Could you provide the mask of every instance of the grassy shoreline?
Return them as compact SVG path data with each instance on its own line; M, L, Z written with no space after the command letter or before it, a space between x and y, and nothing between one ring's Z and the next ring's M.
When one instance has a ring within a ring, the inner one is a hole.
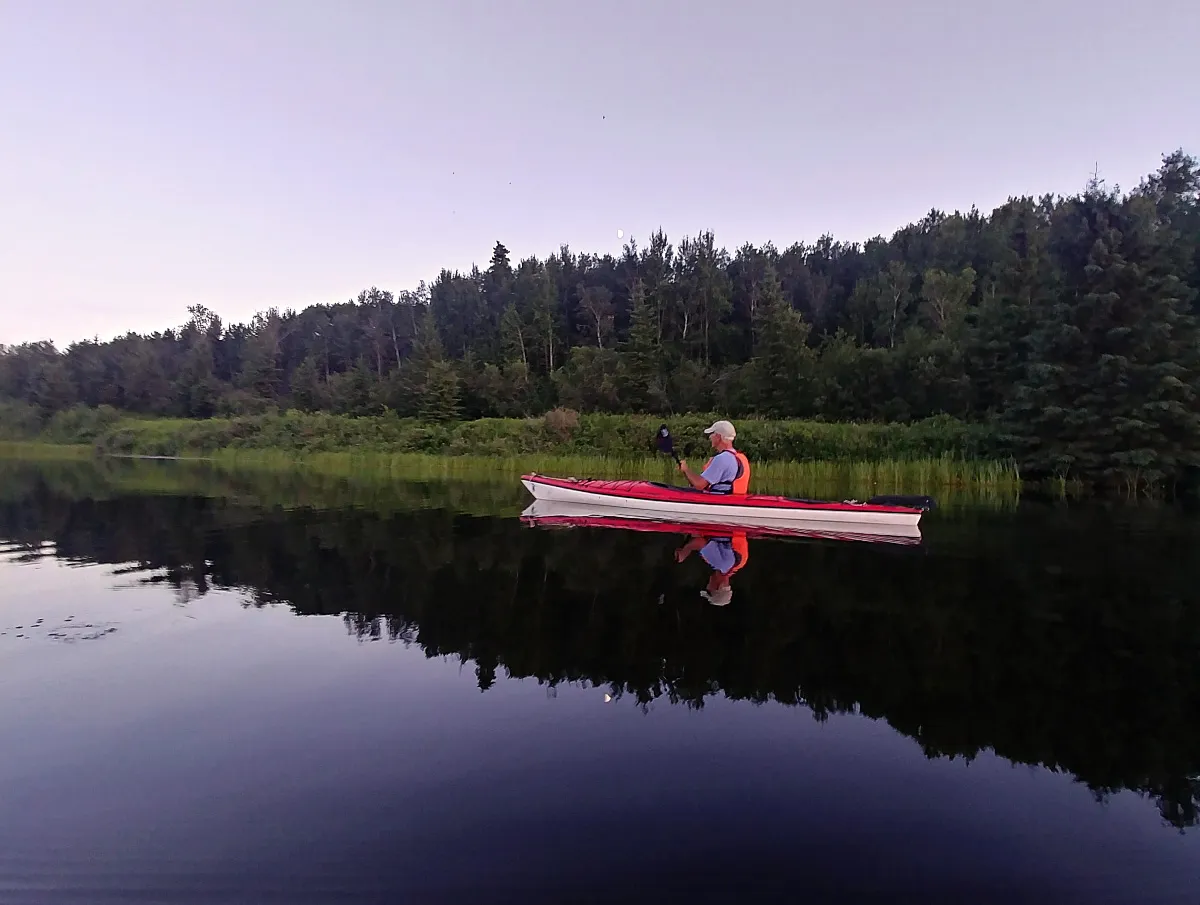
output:
M30 443L0 443L0 457L73 460L98 457L103 459L153 461L172 459L185 463L201 463L224 470L309 473L360 481L460 481L483 482L510 481L529 472L567 476L606 478L640 478L675 483L681 482L673 463L665 457L611 457L557 454L531 454L511 456L441 455L363 451L306 452L254 449L223 449L203 455L169 456L103 453L89 447ZM862 496L886 493L919 493L999 502L1018 498L1022 485L1015 469L1005 463L969 461L947 458L886 461L853 461L761 462L754 466L754 483L756 492L837 497Z
M680 483L674 463L666 457L618 458L570 455L523 455L500 457L338 452L291 455L279 452L226 450L213 453L213 462L256 467L308 467L327 472L352 472L399 479L478 479L513 478L525 473L604 478L639 478ZM947 458L876 462L809 461L805 462L769 461L753 465L755 490L762 492L788 493L805 488L848 487L877 492L926 492L938 489L988 488L1002 494L1018 491L1021 482L1015 470L1004 463L976 462Z
M61 412L34 426L0 416L0 440L87 444L107 453L173 456L197 454L232 448L301 452L361 451L450 455L506 456L536 454L577 455L638 459L653 456L656 429L665 419L682 454L695 458L709 452L703 430L717 414L671 416L579 414L558 408L540 417L443 422L427 422L390 415L356 417L288 410L243 417L202 419L146 418L108 408L78 408ZM911 423L834 423L794 420L739 419L738 447L755 461L885 461L952 458L994 461L1007 459L1004 438L985 426L942 417Z
M229 419L146 419L107 409L75 409L52 417L35 436L0 444L0 454L40 458L85 456L204 459L223 467L307 471L351 477L416 480L508 480L527 472L601 478L643 478L671 482L680 480L671 460L655 452L654 435L662 419L655 416L582 415L559 409L537 418L430 423L384 415L361 418L291 411ZM738 422L738 445L754 462L754 488L767 493L861 497L877 493L945 493L952 491L1011 497L1020 493L1021 479L1014 463L1002 457L998 438L978 426L941 418L912 424L853 424L747 419ZM710 414L667 418L680 452L698 466L710 452L702 429L714 419Z
M94 457L97 453L92 446L84 444L71 444L40 440L18 441L0 440L0 457L13 459L26 458L35 460L72 459L85 459Z

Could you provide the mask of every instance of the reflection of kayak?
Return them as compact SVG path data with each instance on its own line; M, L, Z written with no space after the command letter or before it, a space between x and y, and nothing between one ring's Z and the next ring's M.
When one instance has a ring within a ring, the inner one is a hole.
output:
M921 533L916 526L869 525L855 524L832 525L828 522L818 522L797 520L773 525L757 525L732 522L669 520L651 517L647 513L613 507L598 507L585 504L556 503L540 500L532 503L521 515L522 522L532 527L551 528L611 528L636 531L709 537L727 537L734 533L745 535L750 538L785 537L914 545L921 543Z
M879 498L867 502L847 501L843 502L808 500L756 494L734 495L709 494L692 489L645 481L586 480L553 478L537 475L522 476L522 482L536 500L620 508L662 519L706 520L723 523L774 525L798 521L851 523L871 525L917 526L923 511L916 505L896 505Z

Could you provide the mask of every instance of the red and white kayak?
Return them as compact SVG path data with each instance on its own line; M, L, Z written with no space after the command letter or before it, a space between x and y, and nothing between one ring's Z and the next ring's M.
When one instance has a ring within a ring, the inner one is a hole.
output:
M919 545L922 541L921 531L915 526L869 525L798 520L767 525L749 525L735 521L715 522L688 519L665 520L632 510L615 507L597 507L586 504L557 503L536 499L521 514L521 521L529 527L549 529L604 528L639 532L708 537L726 537L738 533L749 538L783 538L911 545Z
M894 498L877 498L873 501L823 501L754 494L712 494L687 488L646 481L580 479L525 475L521 480L528 491L539 501L617 508L649 518L751 525L775 525L792 522L826 522L916 527L925 509L933 504L926 498L911 498L914 505L897 505Z

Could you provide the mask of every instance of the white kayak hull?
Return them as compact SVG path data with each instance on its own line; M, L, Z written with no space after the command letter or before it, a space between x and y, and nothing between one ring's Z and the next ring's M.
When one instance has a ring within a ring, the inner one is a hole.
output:
M918 526L823 521L795 518L784 520L731 519L726 513L717 522L689 513L673 512L664 517L646 511L618 505L597 506L590 503L558 502L543 499L533 501L522 513L522 519L531 524L553 524L571 521L585 528L592 519L607 526L622 527L616 523L628 521L635 528L634 524L691 526L695 530L707 532L714 528L739 529L764 532L763 536L807 536L826 539L910 543L919 543L922 536Z
M612 496L608 494L593 493L583 488L567 487L525 478L521 481L536 501L580 505L605 513L617 509L645 517L676 521L681 520L765 526L801 524L831 524L871 526L873 530L880 526L917 528L922 513L916 510L896 511L880 511L876 508L837 508L773 509L762 506L740 506L735 503L707 503L701 498L695 502L684 502Z

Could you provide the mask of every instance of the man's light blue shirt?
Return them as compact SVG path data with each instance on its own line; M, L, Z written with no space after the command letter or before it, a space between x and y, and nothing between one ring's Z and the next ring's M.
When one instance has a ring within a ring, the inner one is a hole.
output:
M700 555L709 566L715 571L722 574L729 572L737 563L737 557L730 540L724 539L712 539L699 551Z
M726 484L720 489L731 493L733 480L737 477L739 463L735 455L730 451L724 451L714 457L708 467L700 475L711 485Z

